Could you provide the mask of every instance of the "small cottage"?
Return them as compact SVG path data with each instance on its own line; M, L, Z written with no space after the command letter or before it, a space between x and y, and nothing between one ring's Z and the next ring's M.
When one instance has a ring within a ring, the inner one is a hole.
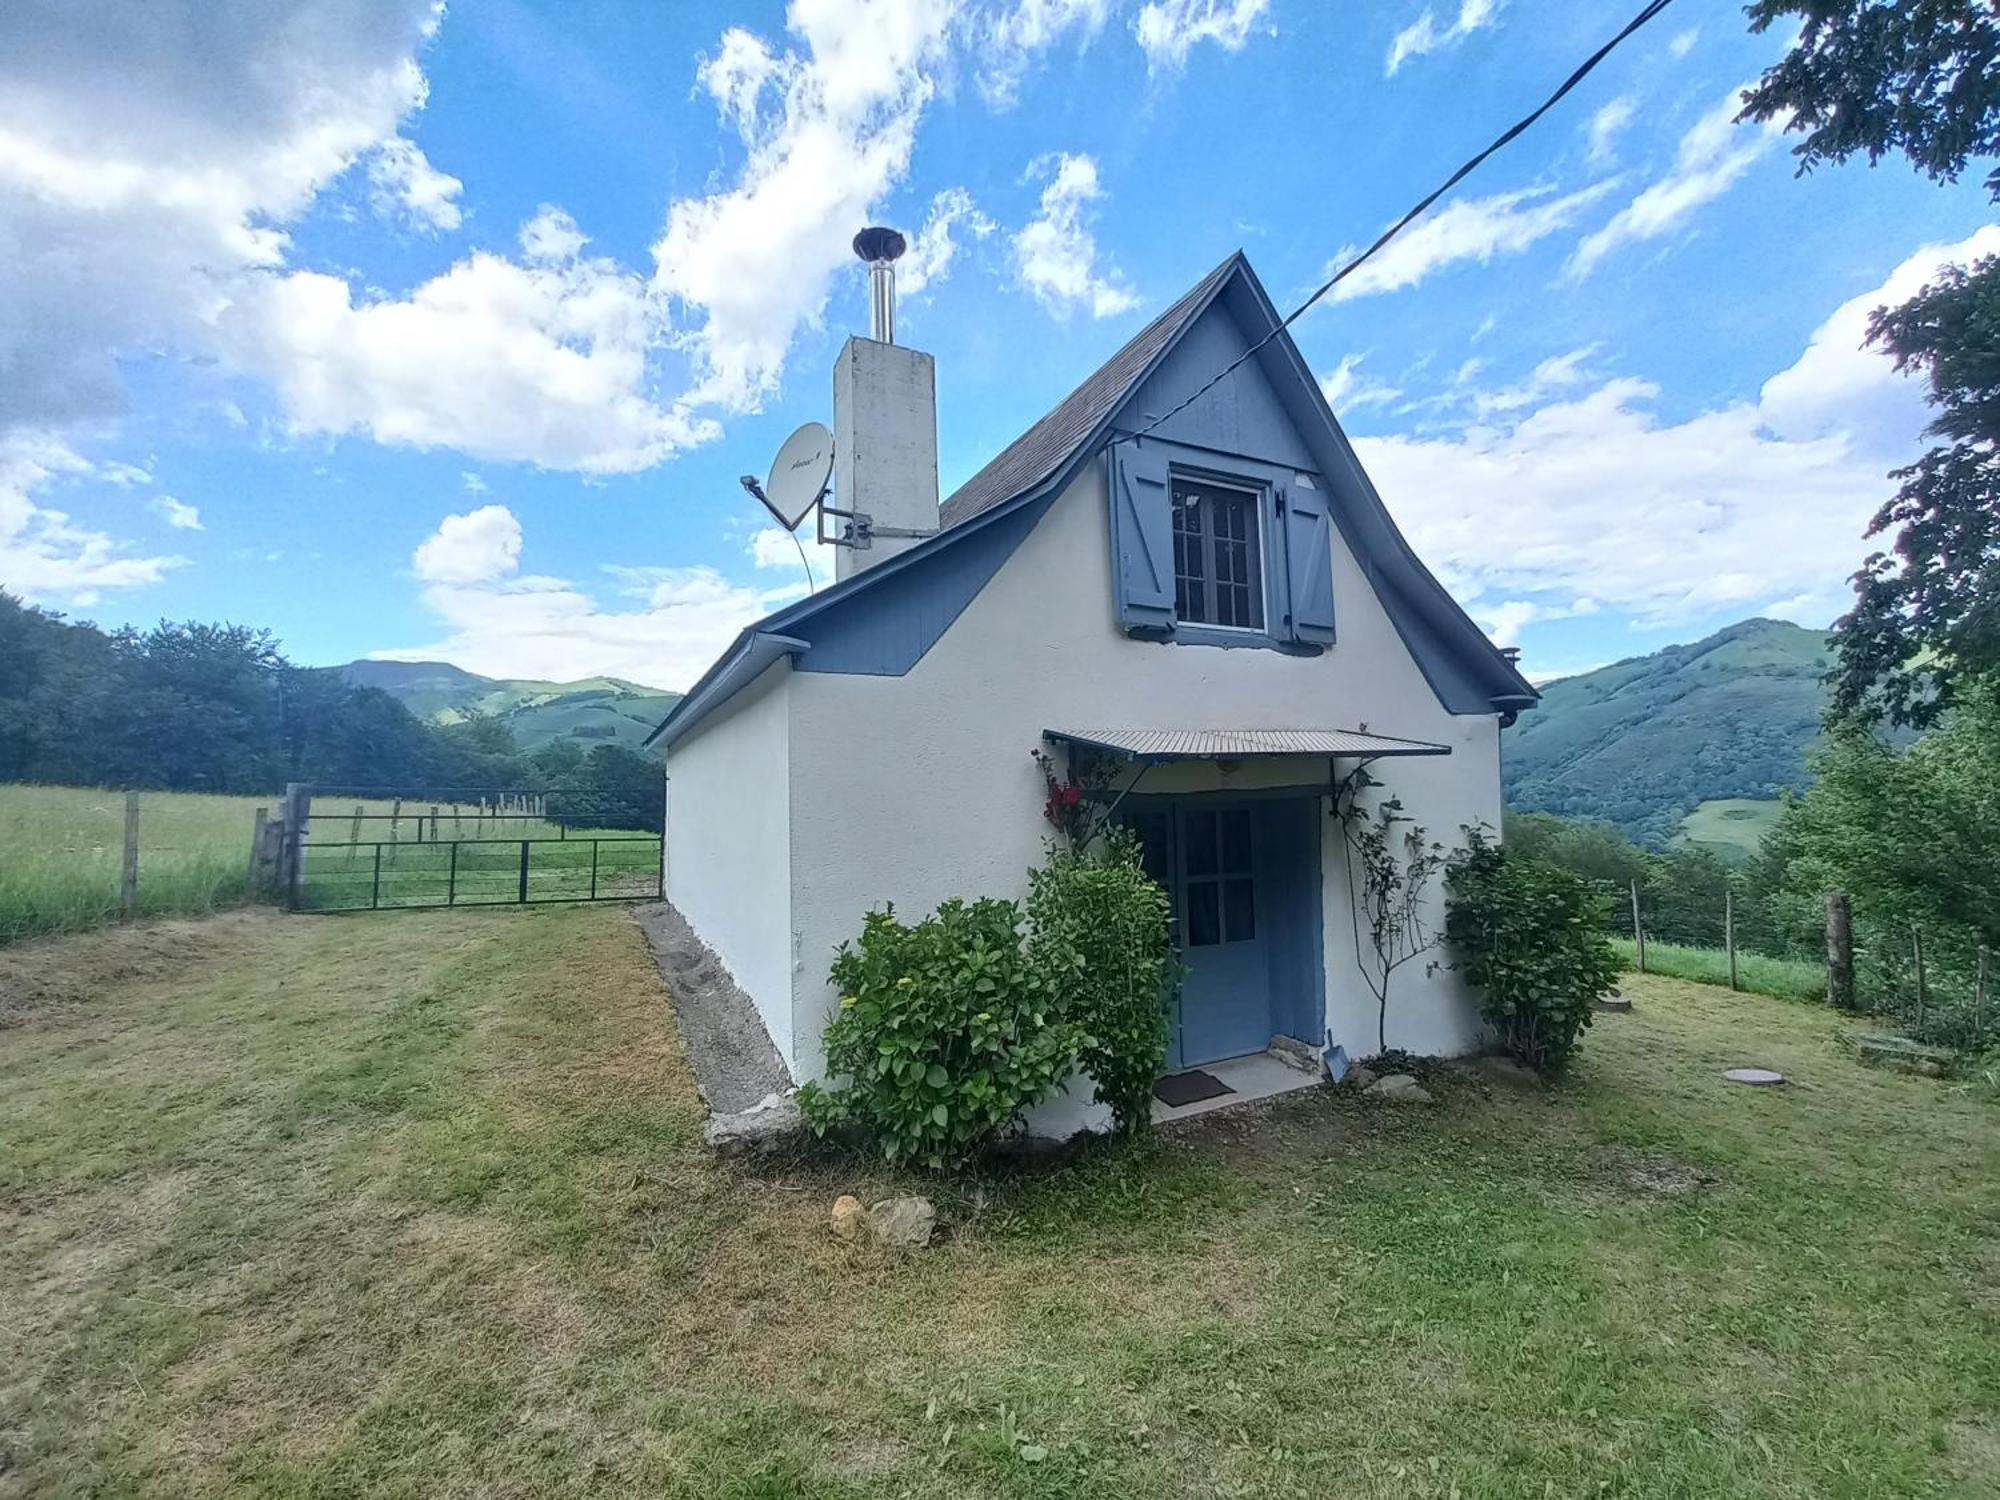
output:
M870 518L840 557L838 582L744 630L655 731L667 754L666 893L749 996L796 1080L822 1076L821 1033L837 1002L826 977L835 950L885 901L914 918L952 896L1021 895L1050 835L1036 751L1098 767L1171 898L1185 979L1174 1004L1169 1071L1256 1059L1286 1040L1364 1057L1377 1051L1376 1005L1357 965L1368 934L1356 917L1356 876L1330 802L1339 780L1363 764L1432 835L1451 844L1466 826L1500 826L1500 732L1537 694L1430 575L1394 524L1250 264L1239 252L1205 277L944 502L938 503L933 360L886 337L849 339L835 368L833 506ZM1474 999L1452 970L1414 963L1398 974L1389 1045L1428 1054L1463 1054L1481 1039Z

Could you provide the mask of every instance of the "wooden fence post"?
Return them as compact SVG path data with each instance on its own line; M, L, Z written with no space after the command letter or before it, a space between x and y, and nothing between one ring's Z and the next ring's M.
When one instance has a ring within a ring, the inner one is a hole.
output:
M354 844L359 844L365 810L364 804L358 803L354 806L349 843Z
M1912 930L1913 957L1916 981L1916 1005L1914 1031L1921 1034L1927 1005L1927 978L1920 930L1913 925Z
M286 787L283 837L282 872L286 903L291 910L298 910L306 852L312 791L310 784L290 783Z
M1826 898L1826 958L1828 970L1828 994L1830 1005L1849 1012L1855 1008L1855 994L1850 910L1847 894L1829 891Z
M120 897L120 911L122 919L129 920L136 914L139 855L139 793L129 790L125 794L123 841L123 858Z
M260 806L254 810L252 837L247 875L247 888L249 896L254 900L261 890L259 863L267 835L268 812L266 807Z
M1735 930L1733 889L1725 889L1725 941L1728 959L1730 988L1734 991L1739 990L1738 965Z
M1643 930L1638 884L1635 878L1630 884L1631 909L1634 930L1636 962L1639 972L1646 973L1645 940Z

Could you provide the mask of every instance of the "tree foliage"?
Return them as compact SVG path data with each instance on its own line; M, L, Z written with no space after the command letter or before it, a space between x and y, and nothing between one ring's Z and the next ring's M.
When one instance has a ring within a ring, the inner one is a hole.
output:
M1746 92L1744 117L1761 121L1780 118L1802 138L1794 148L1802 169L1864 153L1871 163L1898 151L1935 180L1955 182L1970 159L2000 154L2000 22L1989 0L1756 0L1747 7L1753 33L1794 23L1800 30L1795 45ZM2000 170L1987 179L1988 190L2000 199Z
M1912 746L1899 750L1854 727L1837 732L1817 755L1819 779L1811 792L1790 805L1767 840L1759 868L1770 882L1776 921L1804 949L1816 940L1828 890L1850 895L1863 990L1893 1000L1912 986L1910 934L1923 932L1931 980L1946 995L1969 984L1980 944L2000 949L2000 696L1985 686L1967 694L1941 725Z
M448 787L570 788L575 799L560 810L579 824L657 815L662 777L657 763L615 745L552 745L534 757L521 756L505 723L477 718L442 728L422 721L381 689L353 685L336 671L296 667L269 633L238 625L164 622L148 630L103 631L24 604L0 591L0 780L249 794L273 793L293 781L420 790Z
M1946 441L1894 476L1900 488L1872 521L1869 535L1894 535L1889 550L1872 555L1855 576L1856 604L1835 628L1839 653L1834 712L1857 720L1922 725L1937 721L1965 682L2000 678L2000 356L2000 260L1986 258L1970 268L1952 267L1901 308L1878 310L1869 337L1904 370L1926 374L1937 416L1929 430ZM1753 31L1796 21L1799 40L1746 94L1745 117L1782 120L1802 137L1794 149L1802 169L1863 153L1871 163L1897 151L1937 181L1955 181L1971 160L2000 154L2000 14L1989 0L1759 0L1748 8ZM2000 169L1986 179L1988 194L2000 202Z

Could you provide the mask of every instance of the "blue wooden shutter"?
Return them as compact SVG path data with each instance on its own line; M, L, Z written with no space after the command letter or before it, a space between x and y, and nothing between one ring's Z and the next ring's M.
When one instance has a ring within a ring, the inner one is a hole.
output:
M1172 631L1175 621L1175 576L1167 456L1159 446L1127 441L1110 449L1111 529L1117 620L1128 631L1155 633Z
M1329 645L1336 639L1332 570L1332 530L1327 496L1321 491L1289 486L1279 492L1278 501L1283 524L1287 588L1284 638L1303 644Z

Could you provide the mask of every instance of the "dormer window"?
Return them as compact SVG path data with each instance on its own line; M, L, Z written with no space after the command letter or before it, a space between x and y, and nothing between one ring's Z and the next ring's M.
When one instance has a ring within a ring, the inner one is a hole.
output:
M1258 631L1265 628L1259 492L1232 488L1175 474L1171 484L1177 620L1186 623Z

